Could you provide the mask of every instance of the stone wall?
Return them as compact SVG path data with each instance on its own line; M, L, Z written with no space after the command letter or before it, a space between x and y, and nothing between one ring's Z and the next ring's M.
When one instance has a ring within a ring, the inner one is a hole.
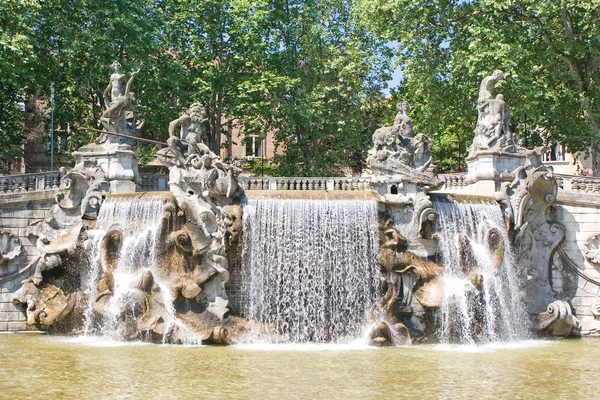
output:
M552 286L556 293L556 297L562 297L571 299L574 312L582 322L582 330L594 330L600 323L594 313L594 309L600 302L600 264L589 259L590 247L587 243L589 239L600 233L600 197L593 193L578 193L563 191L559 191L557 205L557 219L565 228L565 239L554 256L551 270Z
M38 252L27 235L29 225L48 216L49 209L56 203L55 199L58 189L39 191L28 191L0 194L0 232L7 232L18 238L22 246L21 254L12 261L0 264L0 331L16 331L25 329L25 315L22 309L12 304L12 294L19 289L21 281L29 277L32 273Z

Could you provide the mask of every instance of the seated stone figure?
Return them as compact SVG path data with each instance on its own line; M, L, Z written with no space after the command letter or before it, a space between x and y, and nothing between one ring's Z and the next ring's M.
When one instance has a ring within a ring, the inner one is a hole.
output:
M373 135L373 147L369 153L368 162L377 174L390 175L401 175L410 176L410 180L426 182L430 184L433 177L429 175L434 166L432 162L430 149L431 141L426 135L414 133L412 120L407 114L410 109L409 102L400 102L397 106L398 111L392 127L384 127L377 129Z
M206 134L204 124L207 120L207 115L205 107L199 103L194 103L178 118L169 124L169 138L167 142L170 150L177 159L179 166L186 166L186 157L195 154L201 155L208 154L215 156L203 142L203 138ZM180 132L176 133L177 126L180 128Z

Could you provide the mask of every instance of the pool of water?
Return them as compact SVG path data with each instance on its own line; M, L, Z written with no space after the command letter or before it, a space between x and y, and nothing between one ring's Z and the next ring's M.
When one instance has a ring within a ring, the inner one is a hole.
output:
M0 334L0 398L74 398L83 399L116 398L279 399L388 399L398 398L433 399L582 398L598 398L596 383L599 370L595 362L600 359L600 339L529 341L473 346L449 345L433 345L377 349L358 344L340 345L251 345L223 347L179 346L116 342L89 338L69 338L30 334Z

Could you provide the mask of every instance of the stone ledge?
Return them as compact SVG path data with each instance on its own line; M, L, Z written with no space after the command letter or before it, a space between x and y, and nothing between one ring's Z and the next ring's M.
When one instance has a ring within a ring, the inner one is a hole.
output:
M556 204L565 206L570 207L593 207L600 208L600 196L596 193L571 192L559 191L557 196L557 200ZM598 210L593 211L597 212Z
M0 195L0 207L5 208L16 208L23 209L22 204L25 204L33 209L36 203L46 202L55 203L55 196L61 192L59 188L47 190L15 193L7 193Z

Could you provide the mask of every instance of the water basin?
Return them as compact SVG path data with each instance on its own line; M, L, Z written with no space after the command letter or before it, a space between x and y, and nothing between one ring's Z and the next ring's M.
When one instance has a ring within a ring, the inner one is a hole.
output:
M506 342L486 345L432 345L378 349L357 345L291 345L212 347L160 345L116 342L86 338L70 338L36 335L0 334L0 388L1 398L73 398L86 399L109 398L292 399L368 399L413 398L427 399L570 398L596 397L597 366L584 360L600 359L600 341L592 339Z

